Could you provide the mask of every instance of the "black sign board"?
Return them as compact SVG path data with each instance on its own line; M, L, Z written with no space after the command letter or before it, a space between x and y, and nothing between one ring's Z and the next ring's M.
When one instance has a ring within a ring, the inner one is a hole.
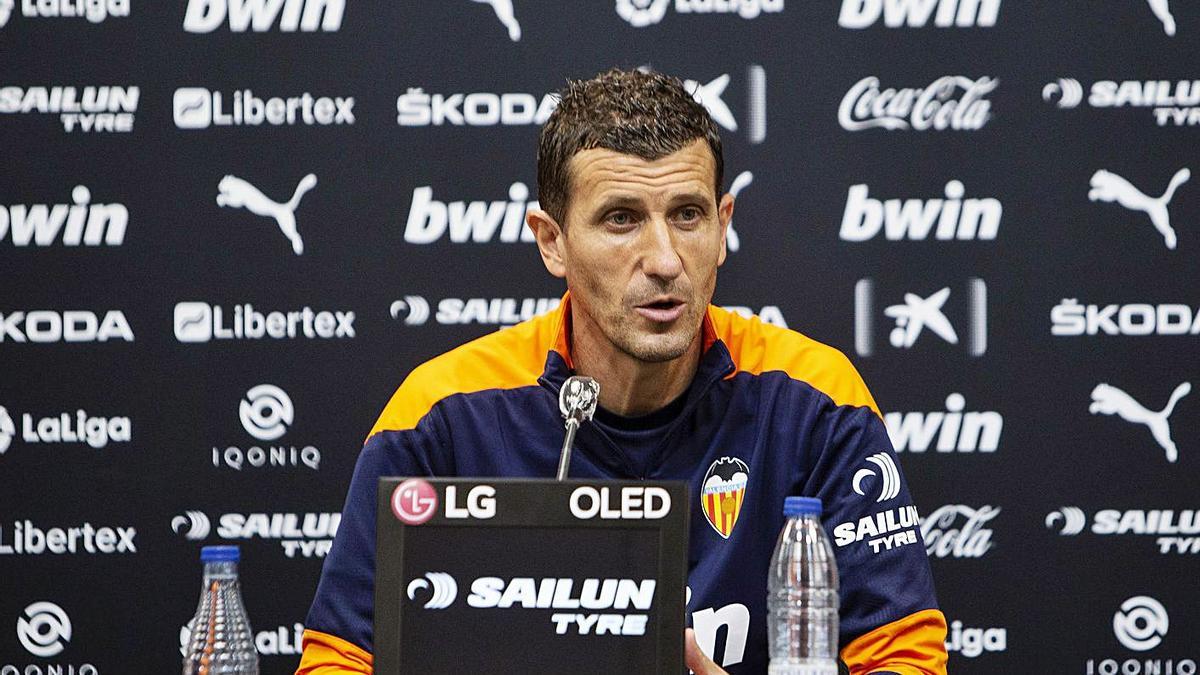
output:
M561 481L529 479L458 479L380 478L378 494L374 665L376 673L546 673L684 672L683 643L687 565L688 497L685 482Z

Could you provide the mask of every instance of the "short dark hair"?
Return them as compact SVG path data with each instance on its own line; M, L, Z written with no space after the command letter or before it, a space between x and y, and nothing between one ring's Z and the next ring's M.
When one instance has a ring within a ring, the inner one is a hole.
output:
M576 153L593 148L603 148L653 161L677 151L696 139L704 139L713 154L715 170L714 192L719 200L723 178L723 151L717 127L703 106L697 102L679 79L659 73L613 68L588 80L568 80L567 86L559 92L560 102L540 131L537 161L538 194L540 206L564 227L570 189L569 162Z

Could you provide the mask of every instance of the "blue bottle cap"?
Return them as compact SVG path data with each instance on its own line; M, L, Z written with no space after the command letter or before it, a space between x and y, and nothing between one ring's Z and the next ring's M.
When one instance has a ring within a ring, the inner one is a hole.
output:
M820 499L811 497L789 496L785 498L783 512L785 517L792 517L800 515L809 514L820 516L822 512L822 503Z
M205 546L201 548L200 558L202 562L238 562L240 557L239 546L223 545L225 546Z

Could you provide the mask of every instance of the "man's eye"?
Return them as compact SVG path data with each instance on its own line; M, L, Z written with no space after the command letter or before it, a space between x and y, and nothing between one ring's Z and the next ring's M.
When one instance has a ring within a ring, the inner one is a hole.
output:
M607 223L621 227L627 226L633 224L634 220L631 214L627 212L614 212L607 217Z
M685 207L678 212L678 219L685 222L693 222L699 220L702 216L701 210L695 207Z

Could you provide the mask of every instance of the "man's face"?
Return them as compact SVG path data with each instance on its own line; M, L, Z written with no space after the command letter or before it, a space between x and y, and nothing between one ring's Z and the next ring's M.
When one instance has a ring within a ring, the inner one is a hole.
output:
M571 189L565 223L555 245L556 261L542 253L550 272L566 278L573 302L592 326L576 326L576 330L598 329L609 343L634 358L646 362L661 362L681 357L696 338L716 284L717 268L725 261L725 232L733 211L733 198L726 194L719 207L714 193L715 165L708 144L700 138L671 155L651 161L605 149L592 149L575 154L570 163Z

